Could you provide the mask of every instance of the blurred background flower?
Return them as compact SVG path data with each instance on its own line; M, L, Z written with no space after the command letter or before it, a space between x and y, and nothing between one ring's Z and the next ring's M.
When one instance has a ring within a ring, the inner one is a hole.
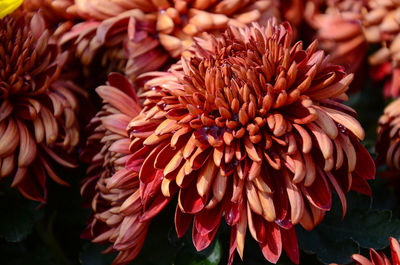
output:
M316 36L320 42L320 46L330 55L330 59L333 63L342 65L350 73L360 73L360 68L365 59L367 51L367 42L363 34L362 21L362 11L365 6L364 1L352 0L339 1L337 0L330 0L326 1L307 1L306 17L308 24L312 26L316 31Z
M76 116L79 107L73 92L78 92L79 88L70 81L60 79L60 73L67 57L67 53L59 53L58 47L54 44L49 43L50 35L41 16L36 13L30 20L17 14L15 18L8 16L0 20L0 66L1 70L0 79L0 144L1 178L9 176L13 177L12 187L17 187L24 196L30 199L45 202L47 194L46 187L46 176L63 185L68 184L59 178L52 165L58 164L68 168L73 168L78 165L71 160L71 154L79 141L79 126Z
M57 32L60 36L58 43L65 50L72 50L76 58L82 63L84 72L86 76L96 76L101 81L101 77L112 71L115 71L127 74L133 81L139 74L158 69L165 63L168 57L160 48L159 42L155 37L155 29L156 17L152 14L145 14L136 8L125 12L102 21L86 21L76 24L69 28L62 29L63 32Z
M91 203L92 213L88 221L88 225L82 236L96 243L112 243L106 252L120 251L113 264L126 264L137 256L144 242L149 222L138 222L142 207L140 197L138 172L124 167L126 162L131 156L129 150L130 142L126 128L131 119L137 116L141 109L135 90L130 81L120 74L113 73L109 75L107 85L98 87L96 91L103 100L103 107L91 121L88 128L91 133L88 138L86 148L82 154L82 160L90 165L87 171L88 177L83 181L81 191L84 200Z
M385 97L396 97L400 95L400 72L399 67L400 51L400 26L398 17L399 13L400 2L396 0L381 1L377 0L368 0L368 12L365 12L363 21L365 30L365 37L369 43L376 43L380 45L380 48L369 57L369 62L373 67L371 72L373 77L378 80L385 80L386 84L383 91Z

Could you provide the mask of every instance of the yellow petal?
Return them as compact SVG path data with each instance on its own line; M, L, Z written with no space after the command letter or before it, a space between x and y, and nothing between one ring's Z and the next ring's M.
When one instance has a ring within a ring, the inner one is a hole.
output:
M0 0L0 19L11 13L16 9L22 4L23 0Z

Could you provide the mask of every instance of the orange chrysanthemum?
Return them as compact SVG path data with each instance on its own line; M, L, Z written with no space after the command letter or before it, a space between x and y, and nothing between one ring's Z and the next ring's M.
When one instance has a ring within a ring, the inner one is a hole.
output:
M76 118L77 104L73 91L77 89L71 82L59 80L60 72L66 57L65 53L59 54L56 44L48 44L49 32L45 30L43 18L36 14L30 19L6 17L0 21L0 142L1 178L9 176L13 177L12 187L17 187L24 196L30 199L44 202L46 198L46 176L50 176L55 181L64 185L68 185L56 175L52 166L54 162L66 167L72 168L76 166L67 156L79 142L79 126Z
M166 50L170 53L172 57L179 58L183 52L189 47L193 40L193 37L198 36L204 32L220 32L226 29L227 26L236 26L243 27L253 22L264 22L269 18L273 16L279 16L279 4L277 0L251 0L247 1L235 0L224 0L222 1L208 0L186 1L182 0L175 1L167 0L151 0L158 9L157 30L160 42Z
M82 18L96 20L100 21L105 20L109 18L115 17L128 10L137 9L141 10L146 13L153 12L157 10L157 6L155 6L151 0L81 0L75 1L75 5L74 7L76 11Z
M381 165L385 164L388 168L384 171L380 173L381 177L390 181L396 191L396 194L400 195L400 123L400 99L396 99L386 107L383 114L379 119L377 132L378 136L375 147L377 155L376 162L377 165Z
M351 257L356 264L361 265L400 265L400 245L398 241L394 238L391 237L390 240L391 253L392 257L392 261L382 252L380 254L373 249L370 249L370 260L359 254L355 254Z
M346 211L345 193L352 189L370 195L371 191L366 180L374 178L375 167L369 154L359 141L364 138L364 132L356 119L354 110L340 103L346 96L346 91L354 75L345 73L342 67L328 64L323 51L316 50L316 41L304 50L300 41L291 47L292 33L289 24L278 25L271 19L265 28L256 24L249 28L242 29L231 27L219 38L198 39L193 47L193 57L184 57L166 73L153 73L145 76L155 76L145 83L144 110L129 125L132 156L126 165L128 169L140 166L141 195L143 206L142 221L150 220L164 208L176 193L178 193L175 221L178 236L184 235L193 220L193 243L199 251L207 247L213 239L223 216L231 229L230 263L232 263L235 249L243 256L244 242L247 228L258 243L266 259L275 263L284 249L293 262L298 263L299 255L296 234L293 226L299 223L307 229L313 229L322 219L331 206L332 189L336 190Z
M85 232L83 236L97 243L112 243L107 251L119 251L119 255L115 259L113 264L126 264L137 256L144 242L148 227L148 222L138 222L142 210L140 197L138 172L124 167L126 160L130 158L129 147L130 141L126 129L130 120L139 114L141 109L134 88L126 78L118 74L110 74L108 78L108 85L96 88L98 93L104 101L103 107L91 121L89 127L92 133L87 142L87 147L81 158L90 165L87 172L88 178L84 180L81 190L82 196L87 200L91 200L93 213Z
M330 54L332 62L338 64L345 66L346 70L352 73L356 73L362 65L366 55L368 45L363 33L362 21L363 17L362 12L366 5L364 1L354 0L346 0L344 1L336 0L323 1L326 6L316 1L308 1L307 5L306 16L308 22L317 32L317 37L320 42L322 48ZM324 9L322 12L320 9Z
M115 17L125 11L132 9L139 9L146 13L150 13L157 14L157 24L156 28L161 43L164 47L173 57L177 58L181 56L182 52L188 48L192 42L194 36L198 36L202 32L220 31L225 29L228 25L243 26L256 21L263 21L272 16L279 16L278 8L279 4L277 0L251 0L247 1L237 0L226 0L222 1L208 0L198 0L194 1L178 0L100 0L83 0L76 3L77 12L83 17L99 20L103 20L111 17Z
M378 155L377 160L379 162L385 162L390 169L400 170L400 108L400 99L397 99L386 107L383 114L380 118L378 122L378 131L377 129L378 137L376 147L376 151Z
M57 21L74 18L78 17L75 6L74 0L23 0L23 8L28 12L35 12L41 9L41 14L49 21L56 23Z
M80 60L87 72L94 69L100 65L104 68L106 73L112 71L116 71L124 73L132 79L135 79L137 75L150 71L159 69L166 61L168 57L160 47L159 41L154 38L156 18L154 14L144 14L142 11L135 9L120 14L114 17L101 21L85 21L75 25L71 29L69 21L65 23L57 30L60 36L59 43L62 48L66 50L74 50L75 57Z
M368 42L381 44L381 48L369 57L370 64L375 67L371 73L374 78L379 80L389 78L384 89L384 95L387 97L396 97L400 95L400 23L398 16L400 4L400 1L396 0L389 0L385 1L375 0L370 0L368 3L368 11L365 13L363 21L365 30L365 35Z

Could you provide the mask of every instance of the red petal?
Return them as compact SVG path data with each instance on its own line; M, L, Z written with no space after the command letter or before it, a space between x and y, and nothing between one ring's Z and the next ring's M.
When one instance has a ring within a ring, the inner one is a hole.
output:
M144 161L152 149L150 147L146 146L143 147L135 152L129 159L126 164L126 167L137 172L139 172L142 166Z
M168 203L176 192L178 187L174 184L171 189L171 197L165 197L161 192L161 183L163 178L163 174L161 170L158 170L153 181L147 185L141 186L142 192L143 198L142 196L143 204L143 214L141 217L141 222L148 220L152 218L160 212Z
M290 227L291 225L289 218L290 218L290 212L288 196L286 190L286 186L283 179L278 177L278 178L271 179L275 181L274 186L275 186L273 195L273 199L275 207L276 213L276 221L280 226L287 227L290 223Z
M354 172L358 175L364 179L374 179L375 177L376 170L374 162L368 151L365 148L358 140L353 140L352 143L355 148L357 156L357 162L356 167Z
M391 237L390 240L391 252L393 265L400 265L400 245L398 241L395 238Z
M178 205L177 205L175 213L175 227L179 238L183 236L187 231L192 221L193 217L192 215L183 213L180 209Z
M281 254L282 248L282 243L280 229L275 223L267 222L265 220L265 224L267 231L267 238L266 242L262 243L259 243L260 246L263 254L266 259L270 262L275 264L278 260Z
M108 81L111 87L112 86L118 88L122 91L128 95L137 102L139 102L139 100L136 94L135 88L134 87L130 81L124 76L121 74L113 72L108 75Z
M215 228L220 224L223 210L222 203L220 203L213 208L209 210L205 210L205 209L196 215L195 216L194 221L194 225L199 233L203 235L205 235L216 229Z
M195 248L196 246L197 251L201 251L208 247L209 245L212 241L218 229L218 225L215 229L208 233L203 235L197 230L195 225L193 225L193 229L192 238Z
M45 172L43 168L39 166L34 165L29 169L27 174L22 181L18 184L18 188L22 195L29 199L45 203L47 198L47 191L45 183L46 181L46 176Z
M264 224L264 218L261 216L255 213L250 210L250 206L248 204L247 210L248 208L248 223L249 229L253 237L257 242L261 243L265 243L267 235L266 232L266 228Z
M208 195L203 198L198 194L196 186L193 182L191 185L189 185L187 189L181 189L179 193L178 203L182 211L186 213L193 214L200 212L204 207L208 199Z
M298 264L299 264L299 250L297 237L296 232L294 228L292 228L288 230L284 229L281 229L281 234L282 238L283 248L293 263Z
M155 216L168 204L171 199L171 197L165 197L161 194L163 193L159 193L146 208L143 213L141 217L140 216L140 221L143 222L153 218Z
M374 265L385 265L384 259L373 249L370 249L370 254L371 260Z
M352 190L357 192L368 196L372 196L372 192L370 187L367 181L360 176L354 172L353 173L352 185L351 190Z
M154 148L144 161L142 166L140 170L139 177L141 181L142 182L147 183L152 182L154 178L157 171L155 167L154 168L154 163L157 156L162 149L167 143L165 140L164 143L161 143ZM131 157L129 161L130 161L134 158Z
M307 198L309 202L319 209L327 211L331 208L332 198L332 196L330 188L325 176L319 172L319 173L316 177L313 183L310 187L307 187L301 186L303 192Z
M155 160L154 167L158 168L159 169L164 169L167 165L172 159L175 155L178 150L175 150L171 148L170 144L168 144L159 152Z
M230 243L229 254L228 265L232 265L235 257L235 250L237 246L236 236L237 234L237 230L236 226L232 227L231 230Z
M235 225L238 223L240 216L240 203L235 203L230 201L228 196L228 200L227 198L224 203L225 219L228 225L231 226Z

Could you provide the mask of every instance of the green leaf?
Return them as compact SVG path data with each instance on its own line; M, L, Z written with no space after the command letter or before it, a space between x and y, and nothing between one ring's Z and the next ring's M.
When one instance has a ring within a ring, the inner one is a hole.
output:
M399 237L400 235L400 220L396 219L392 221L392 215L390 211L371 210L367 212L352 212L348 217L344 219L343 223L336 225L331 224L327 225L326 229L331 231L336 236L340 238L350 238L357 242L361 247L366 248L382 249L388 246L390 236ZM322 224L322 228L326 225Z
M380 210L370 209L368 200L364 196L351 193L348 195L349 208L344 219L341 219L342 212L341 212L338 200L334 200L334 204L330 212L327 213L325 220L312 231L305 231L302 227L297 227L300 248L307 252L315 253L320 261L327 263L332 263L332 262L344 264L352 262L350 258L352 254L359 253L360 248L373 248L378 250L387 247L389 243L389 236L400 238L400 220L392 218L391 212L387 210Z
M104 251L105 247L104 245L99 245L91 243L86 243L83 248L79 259L81 264L84 265L110 265L115 257L115 253L111 254L102 254L102 251Z
M16 198L10 197L0 196L0 211L3 217L0 220L0 237L4 239L9 242L20 242L29 235L32 231L33 226L34 222L38 219L41 213L36 209L37 203L32 202L24 200L20 200Z
M190 247L188 246L182 249L178 254L175 260L174 265L218 265L221 260L222 249L219 240L218 240L205 250L201 252L197 252L193 246Z
M357 243L350 239L346 239L336 238L334 233L328 231L330 230L317 228L311 231L305 231L302 227L298 226L296 230L299 241L299 247L307 253L311 254L315 253L318 259L319 260L324 263L331 263L333 262L341 264L346 264L352 261L350 258L352 254L359 253L360 249Z

